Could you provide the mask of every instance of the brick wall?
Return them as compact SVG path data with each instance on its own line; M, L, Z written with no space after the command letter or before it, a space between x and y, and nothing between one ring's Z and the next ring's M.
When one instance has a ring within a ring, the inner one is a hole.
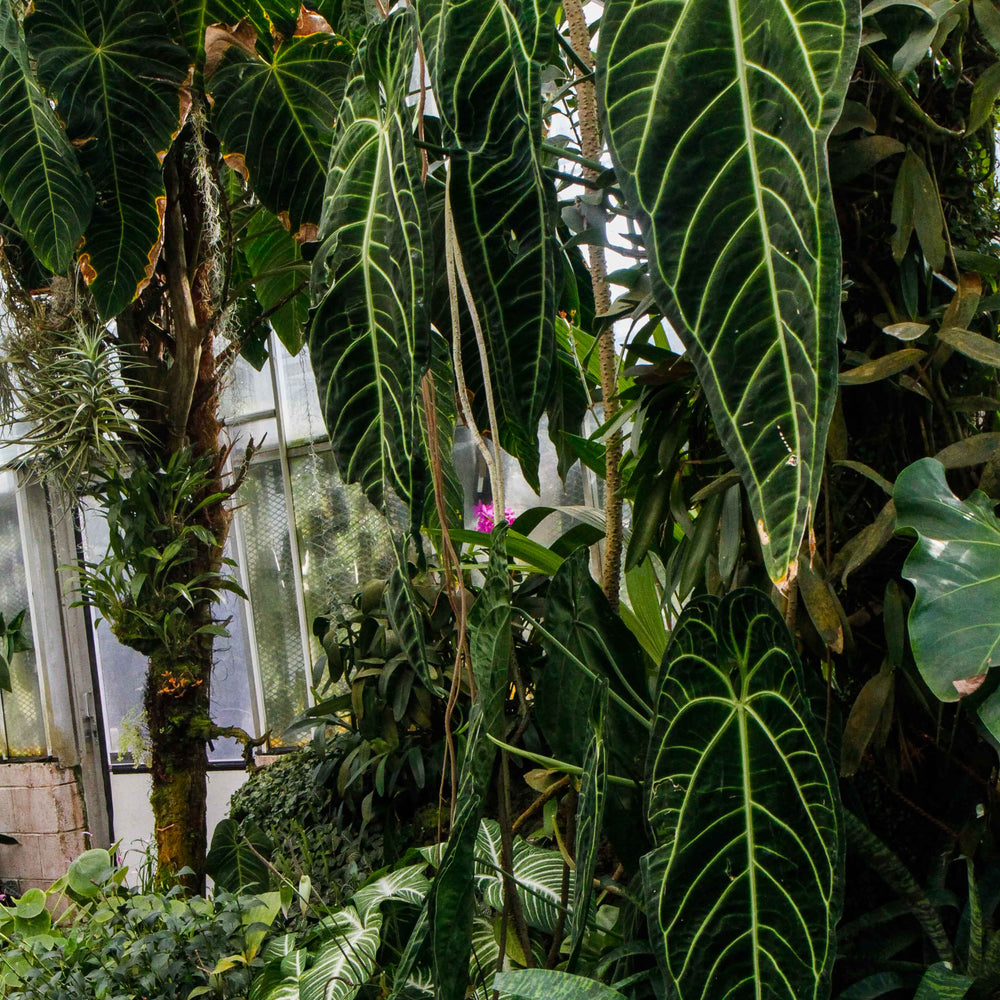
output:
M0 763L0 832L13 836L20 842L16 845L0 845L0 883L18 882L21 893L31 887L45 888L66 871L69 863L89 846L84 835L85 825L83 802L75 772L54 763Z

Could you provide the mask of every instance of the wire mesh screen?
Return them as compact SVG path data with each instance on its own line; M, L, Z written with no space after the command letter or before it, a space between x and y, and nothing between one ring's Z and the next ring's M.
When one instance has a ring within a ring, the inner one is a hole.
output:
M6 758L44 756L47 751L43 711L35 653L30 651L13 656L11 666L11 692L0 692L0 753ZM7 622L29 604L14 485L6 476L0 484L0 611ZM30 617L26 615L23 627L25 634L31 636Z
M294 584L289 517L279 460L254 462L240 491L245 527L247 566L263 698L267 725L276 736L307 705L307 677L300 635L298 610Z
M313 620L316 616L340 613L349 606L361 583L375 577L387 577L396 565L390 525L368 501L358 486L346 486L338 476L331 451L312 452L291 460L290 469L296 529L300 555L305 606L311 634ZM320 652L319 642L314 640L313 657Z

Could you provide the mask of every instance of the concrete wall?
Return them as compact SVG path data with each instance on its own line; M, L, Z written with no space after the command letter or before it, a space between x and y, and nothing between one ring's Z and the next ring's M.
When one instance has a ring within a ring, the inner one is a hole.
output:
M13 836L20 842L16 845L0 845L0 883L17 883L20 892L34 887L45 888L63 874L71 861L90 846L85 821L83 802L75 771L52 763L0 763L0 832Z

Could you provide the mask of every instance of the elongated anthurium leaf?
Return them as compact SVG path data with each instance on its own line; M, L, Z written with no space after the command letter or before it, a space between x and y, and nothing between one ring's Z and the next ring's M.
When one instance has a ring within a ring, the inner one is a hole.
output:
M190 64L185 50L171 41L156 0L40 0L24 23L29 50L36 61L37 76L65 126L68 138L79 148L80 163L95 188L96 198L79 260L81 270L102 316L112 316L133 300L149 280L159 255L165 198L160 162L180 124L183 107L182 90Z
M911 649L921 675L934 694L945 702L975 693L985 680L989 668L1000 664L1000 521L994 512L995 502L977 490L965 502L958 499L949 488L942 463L927 457L906 467L898 476L894 490L897 531L917 536L902 573L917 590L908 621ZM992 734L1000 740L1000 693L992 692L977 707L978 714Z
M449 195L460 251L483 330L497 408L502 446L519 459L528 481L538 488L537 424L549 400L552 382L557 246L553 225L554 189L542 172L540 149L542 135L539 58L552 33L545 0L509 5L503 0L421 0L417 5L422 40L436 100L445 128L445 142L453 149ZM461 335L464 366L478 420L486 422L482 372L471 322L465 321Z
M842 895L842 825L835 772L802 690L801 668L783 621L763 592L744 588L720 600L702 597L688 605L675 627L661 669L656 719L648 754L649 821L656 846L642 861L649 930L672 995L680 1000L708 997L801 999L827 997Z
M57 274L68 271L77 245L89 220L93 203L93 187L84 174L56 116L40 88L31 69L22 29L10 6L10 0L1 0L0 5L0 196L10 209L17 229L43 264Z
M229 43L219 66L206 65L206 75L213 69L208 84L214 103L212 122L222 140L226 157L241 158L249 184L262 203L275 214L288 213L291 231L303 238L313 235L320 220L327 171L338 107L353 54L349 42L329 31L317 31L283 41L268 59L262 56L252 32L243 31L219 38L220 49Z
M825 144L840 112L859 44L859 0L608 0L601 24L597 75L604 127L620 183L639 217L649 254L654 294L684 342L701 378L721 439L743 478L756 517L768 571L776 582L794 574L794 564L818 493L827 430L833 410L841 275L840 238L829 184Z
M426 204L409 123L411 113L406 103L415 42L411 13L402 11L369 33L366 46L353 67L340 114L336 144L331 157L320 232L322 244L313 266L313 294L319 301L310 331L310 353L338 466L345 481L359 482L374 504L382 506L391 490L410 503L414 519L422 513L424 478L416 416L420 369L426 362L430 346L424 300L430 254L427 245Z

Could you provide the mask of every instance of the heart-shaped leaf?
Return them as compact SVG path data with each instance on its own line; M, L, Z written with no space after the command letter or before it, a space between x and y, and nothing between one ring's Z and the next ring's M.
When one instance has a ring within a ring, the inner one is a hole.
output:
M0 196L11 209L17 229L43 264L57 274L67 271L90 216L93 203L93 188L84 174L53 110L39 87L29 64L29 56L21 27L10 8L10 0L0 2L0 172Z
M802 690L801 668L784 623L762 591L743 588L721 599L701 598L688 605L676 625L661 670L656 718L647 761L649 789L648 819L657 845L642 861L650 931L671 992L678 1000L716 996L740 1000L765 996L795 1000L828 996L842 893L841 819L835 772Z
M841 111L859 40L858 0L608 0L601 23L597 75L604 126L620 183L639 219L649 254L653 291L694 360L724 445L742 475L757 522L769 574L778 582L790 574L818 496L826 434L835 401L835 366L841 280L840 240L828 176L825 142Z
M302 238L312 235L321 215L324 188L338 108L353 53L347 40L329 32L317 32L283 41L268 59L263 56L249 34L230 34L223 58L210 78L210 90L214 100L213 122L228 155L241 156L249 183L263 204L276 215L287 211L292 232Z
M157 2L149 0L40 0L25 22L25 32L40 82L55 105L70 141L79 148L80 163L95 187L96 197L79 263L102 316L112 316L133 300L149 280L159 255L165 198L160 161L166 154L183 115L182 91L190 65L186 51L171 41Z

